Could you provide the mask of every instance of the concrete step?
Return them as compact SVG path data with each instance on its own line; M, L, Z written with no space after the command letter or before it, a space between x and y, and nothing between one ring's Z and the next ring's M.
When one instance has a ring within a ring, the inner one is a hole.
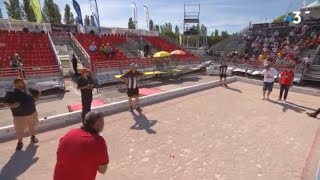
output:
M313 79L319 81L320 81L320 75L310 74L305 74L303 78L304 79Z
M312 65L310 68L310 70L315 71L320 71L320 65Z

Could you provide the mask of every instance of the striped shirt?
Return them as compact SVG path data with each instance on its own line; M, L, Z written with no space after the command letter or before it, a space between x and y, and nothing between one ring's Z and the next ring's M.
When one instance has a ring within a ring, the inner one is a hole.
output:
M227 73L227 69L228 69L227 65L222 65L219 67L220 75L226 75Z
M140 76L143 74L138 71L133 72L131 71L130 71L128 72L122 76L124 78L128 80L128 89L137 89L138 87L138 80L139 76Z

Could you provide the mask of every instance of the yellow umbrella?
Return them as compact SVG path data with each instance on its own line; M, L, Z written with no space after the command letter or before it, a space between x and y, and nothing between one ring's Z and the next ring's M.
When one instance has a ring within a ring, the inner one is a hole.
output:
M155 53L153 57L156 58L161 58L170 56L171 54L166 51L162 51Z
M172 55L186 55L186 52L185 52L181 50L175 50L170 53Z

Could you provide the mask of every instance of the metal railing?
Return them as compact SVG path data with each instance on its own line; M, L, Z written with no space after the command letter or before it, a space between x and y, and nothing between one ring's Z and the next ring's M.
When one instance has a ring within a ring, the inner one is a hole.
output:
M62 76L61 76L60 65L50 65L48 66L26 66L19 68L15 69L9 68L0 68L0 79L4 79L20 77L25 77L25 79L39 78L46 77L64 77Z
M127 36L126 37L126 42L130 44L138 49L138 45L139 47L138 43Z
M86 68L91 69L91 63L90 56L79 42L73 35L74 34L70 33L71 41L71 45L74 51L75 51L77 55L83 63L83 64Z
M56 61L59 66L61 77L65 76L63 75L63 71L61 61L59 57L54 44L51 37L50 33L48 33L48 37L50 42L51 50L53 51Z

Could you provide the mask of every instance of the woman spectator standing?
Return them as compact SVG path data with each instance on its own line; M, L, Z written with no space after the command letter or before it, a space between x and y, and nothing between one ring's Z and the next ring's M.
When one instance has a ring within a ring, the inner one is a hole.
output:
M294 78L294 73L291 69L289 70L290 69L286 69L281 73L280 82L280 92L279 99L277 100L282 101L282 97L284 98L285 103L286 102L290 86L292 86ZM283 97L283 93L284 93L284 97Z

